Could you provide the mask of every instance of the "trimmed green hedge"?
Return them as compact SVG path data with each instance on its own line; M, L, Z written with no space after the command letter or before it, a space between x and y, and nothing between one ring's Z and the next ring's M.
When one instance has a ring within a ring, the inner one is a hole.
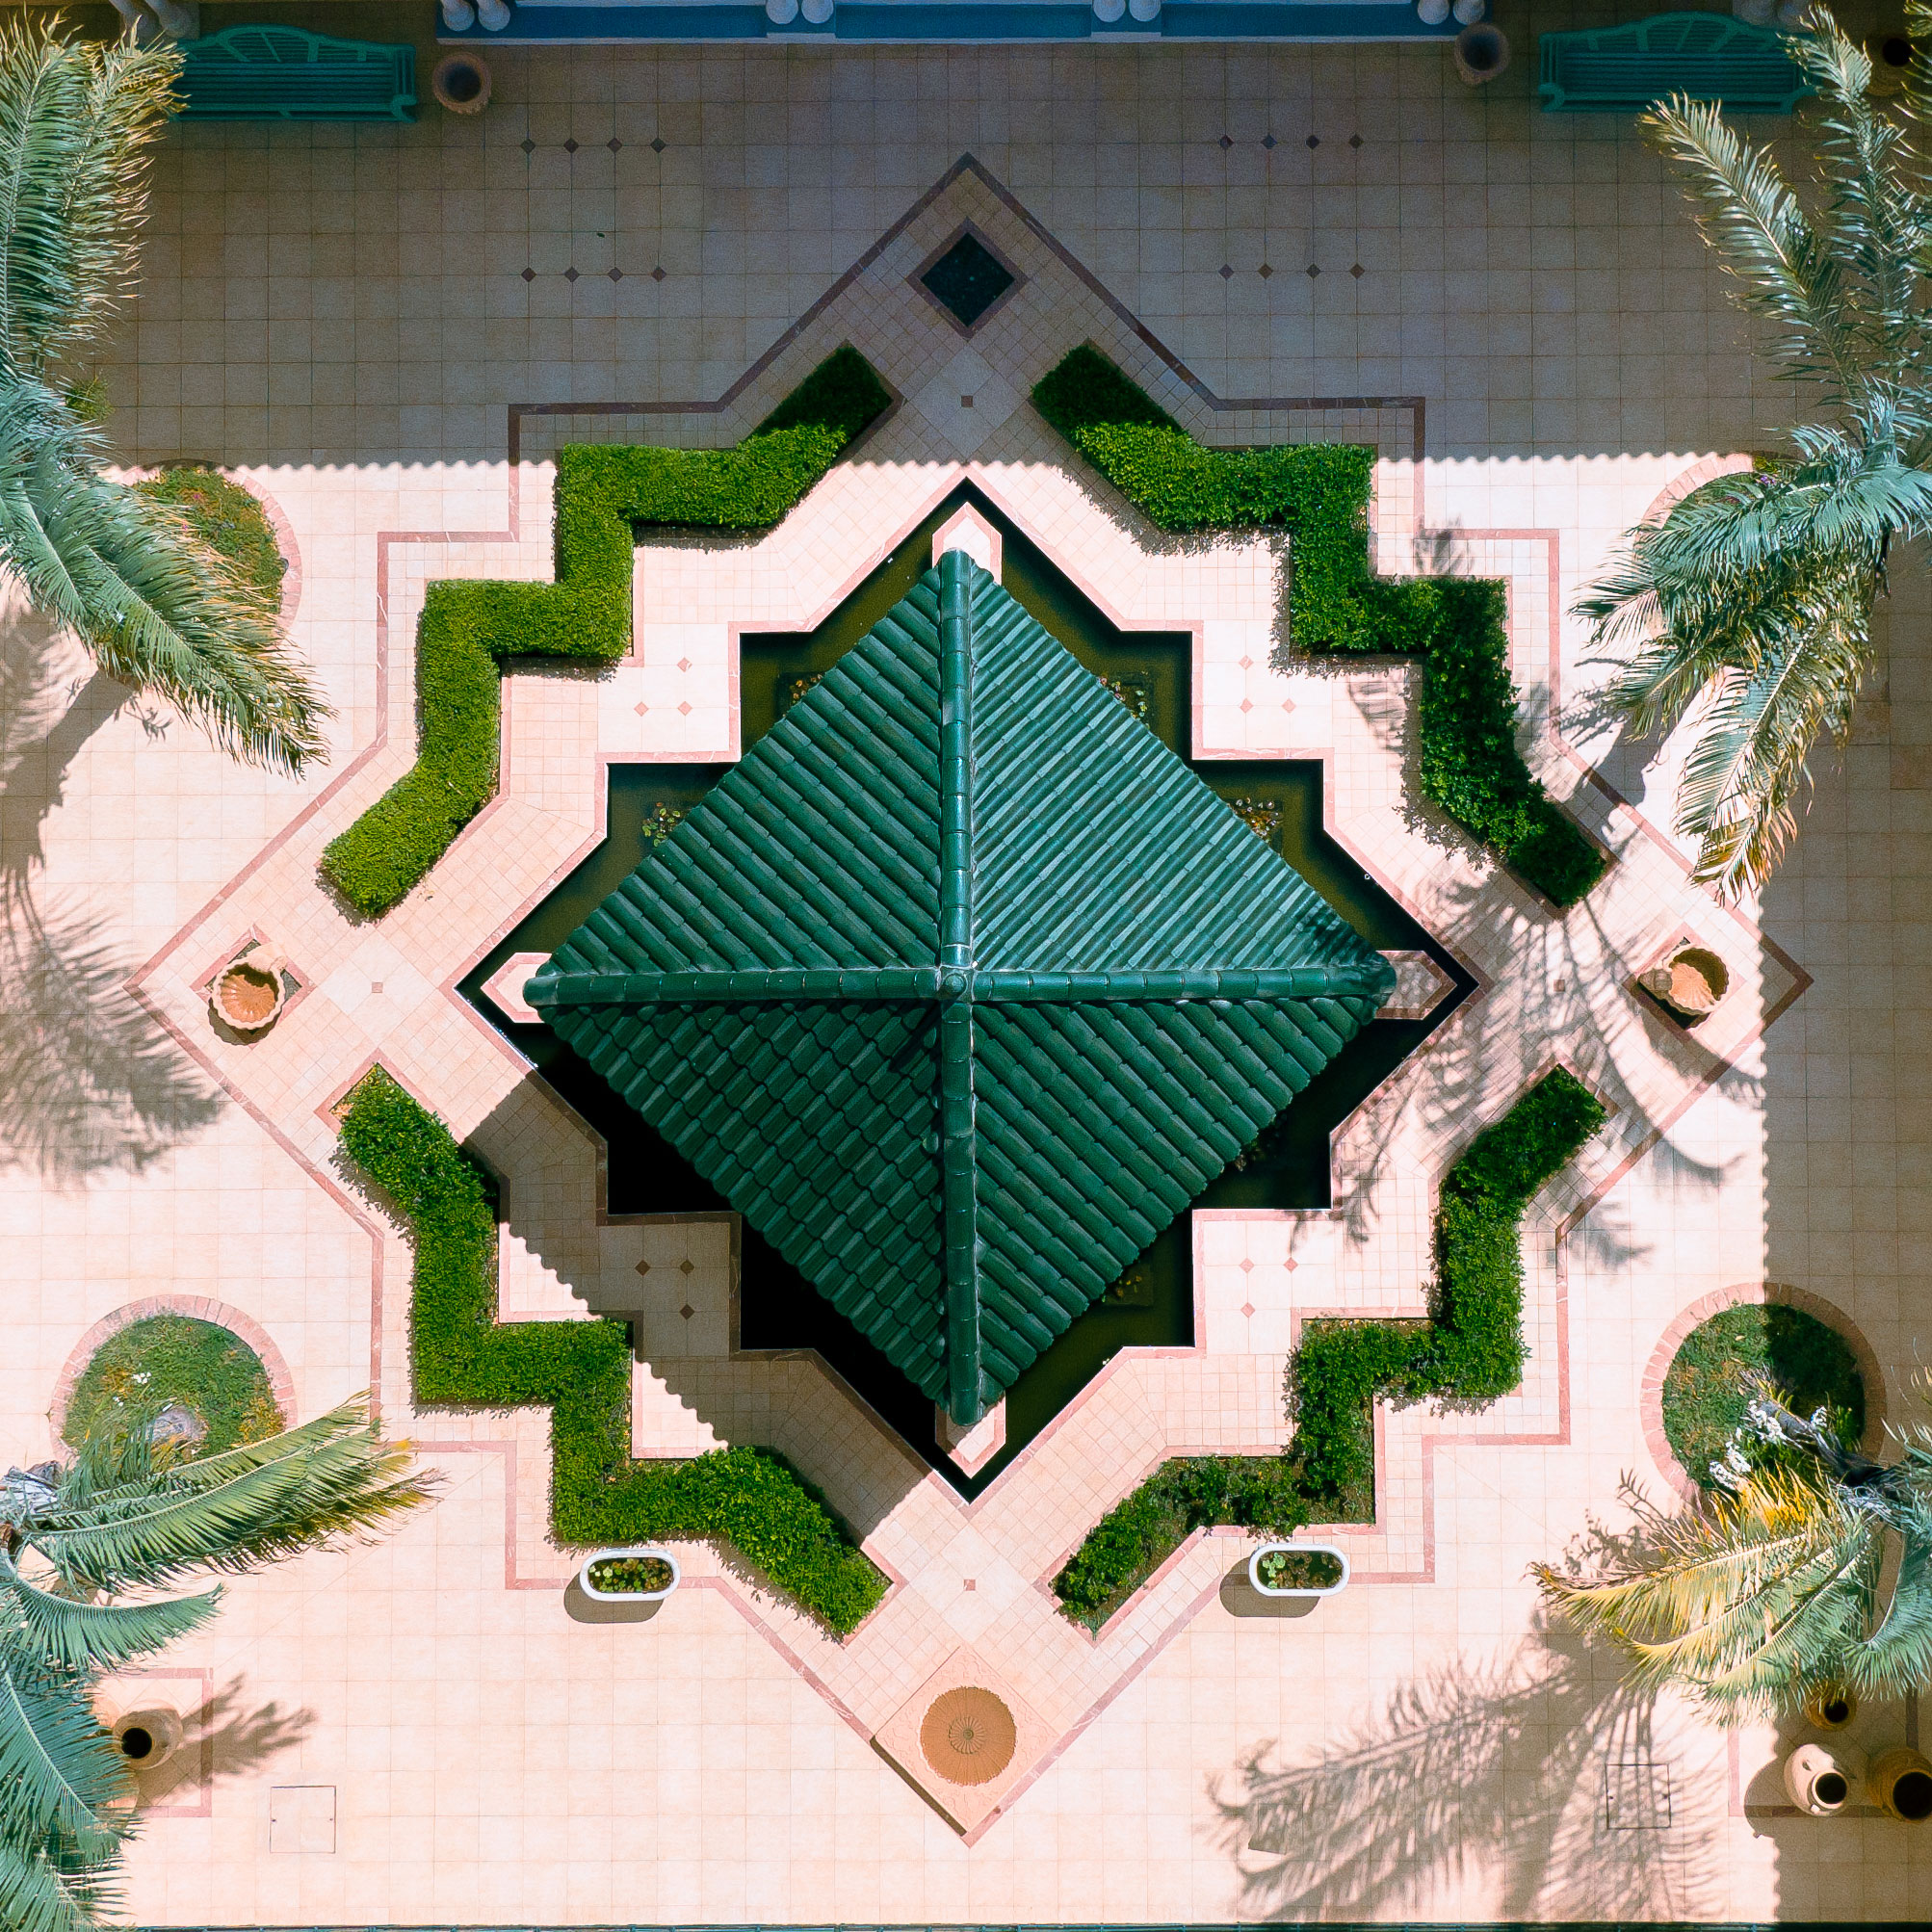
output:
M1523 878L1561 907L1580 902L1606 869L1604 854L1546 794L1515 744L1517 698L1509 671L1503 587L1500 583L1464 579L1383 580L1370 569L1366 519L1375 454L1364 447L1323 445L1225 450L1201 446L1092 346L1073 350L1031 392L1038 411L1160 528L1176 533L1278 527L1291 535L1290 613L1293 641L1305 650L1412 655L1422 659L1421 761L1423 791Z
M723 452L566 444L557 456L554 582L439 581L429 586L417 634L418 763L326 849L320 870L359 912L376 917L393 907L422 879L497 788L501 666L514 657L551 657L607 666L630 649L633 555L640 523L743 532L775 524L822 479L838 455L891 401L885 388L859 352L847 345L822 363L742 444Z
M629 1455L631 1353L625 1326L609 1319L504 1323L496 1320L497 1230L491 1184L440 1121L378 1067L353 1089L342 1124L343 1149L408 1222L414 1240L410 1350L415 1400L423 1406L551 1407L552 1525L558 1542L580 1547L711 1538L726 1542L835 1632L849 1632L879 1603L887 1581L783 1457L769 1449L744 1446L683 1460L633 1462Z
M1436 1285L1429 1320L1325 1320L1306 1324L1292 1363L1294 1438L1280 1456L1173 1458L1103 1519L1056 1579L1056 1591L1068 1614L1097 1629L1194 1528L1228 1524L1284 1536L1310 1521L1367 1521L1373 1516L1373 1398L1492 1401L1519 1385L1523 1361L1520 1221L1531 1198L1605 1123L1605 1109L1579 1081L1557 1068L1472 1143L1444 1179L1434 1233Z

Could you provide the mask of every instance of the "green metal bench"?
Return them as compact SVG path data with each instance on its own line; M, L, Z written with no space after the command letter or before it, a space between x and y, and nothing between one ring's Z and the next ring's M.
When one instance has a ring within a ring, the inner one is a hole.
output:
M1613 28L1545 34L1539 39L1539 91L1545 112L1640 112L1675 92L1722 104L1736 112L1788 114L1800 99L1815 91L1791 58L1784 36L1720 13L1678 13L1655 16Z
M339 39L282 25L241 25L183 44L183 119L414 120L416 104L413 46Z

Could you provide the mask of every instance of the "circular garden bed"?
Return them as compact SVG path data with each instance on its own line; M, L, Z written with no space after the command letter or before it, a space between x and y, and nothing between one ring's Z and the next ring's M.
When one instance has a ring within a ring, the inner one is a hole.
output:
M284 576L289 566L264 506L252 492L210 465L181 464L164 468L137 486L143 493L180 511L203 542L230 563L244 584L260 592L276 611L282 608Z
M1723 1458L1743 1423L1755 1377L1770 1382L1797 1414L1809 1416L1821 1405L1828 1410L1835 1432L1849 1447L1858 1444L1866 1428L1866 1390L1852 1345L1835 1329L1801 1309L1770 1301L1733 1306L1701 1322L1679 1345L1663 1380L1661 1397L1662 1429L1672 1451L1691 1479L1707 1489L1715 1487L1710 1465ZM1774 1466L1790 1453L1755 1443L1747 1449L1753 1467Z
M146 1418L158 1440L174 1440L188 1456L210 1453L271 1436L287 1425L260 1357L231 1331L208 1320L164 1314L136 1321L110 1336L94 1353L75 1384L63 1420L63 1436L77 1448L90 1432Z

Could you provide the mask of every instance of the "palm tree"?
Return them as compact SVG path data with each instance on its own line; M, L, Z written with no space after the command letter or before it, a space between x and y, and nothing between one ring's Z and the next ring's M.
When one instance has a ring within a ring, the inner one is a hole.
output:
M1664 152L1689 174L1701 231L1734 279L1734 299L1768 326L1763 349L1781 376L1807 387L1816 418L1788 432L1791 453L1690 491L1658 523L1634 531L1606 578L1577 607L1618 669L1603 695L1641 735L1668 730L1694 714L1697 733L1677 796L1677 830L1700 843L1693 876L1730 900L1764 881L1792 833L1809 756L1821 730L1842 742L1872 657L1870 619L1893 546L1932 530L1932 402L1927 390L1928 326L1922 285L1932 260L1932 210L1926 164L1901 124L1868 100L1871 63L1820 5L1811 14L1814 35L1788 42L1824 102L1815 146L1821 178L1810 212L1765 149L1728 127L1718 107L1676 97L1644 118ZM1902 110L1913 122L1932 117L1932 67L1918 50L1905 78ZM1907 12L1919 48L1932 31L1932 8L1911 0Z
M1542 1565L1536 1570L1547 1599L1579 1629L1606 1637L1630 1658L1632 1685L1646 1689L1677 1684L1721 1722L1740 1722L1795 1709L1812 1690L1830 1684L1876 1700L1917 1693L1932 1682L1932 1431L1918 1423L1903 1433L1901 1460L1884 1465L1842 1448L1823 1412L1803 1420L1767 1394L1752 1402L1747 1429L1760 1440L1793 1451L1792 1461L1738 1476L1733 1493L1665 1520L1635 1495L1639 1533L1613 1549L1606 1573L1585 1581Z
M383 1443L359 1397L310 1423L258 1442L192 1460L153 1441L149 1418L88 1439L71 1462L11 1470L0 1483L0 1922L12 1932L79 1932L114 1907L117 1853L135 1828L127 1770L90 1705L98 1679L203 1625L217 1608L220 1587L173 1599L145 1594L209 1572L237 1574L376 1528L426 1499L428 1484L409 1471L406 1446Z
M0 562L36 607L72 632L111 677L168 698L227 751L295 774L324 750L321 726L328 712L306 669L286 648L272 603L197 538L179 512L101 473L111 457L99 431L57 380L57 370L96 342L132 286L137 265L135 231L144 209L153 146L171 111L180 57L170 43L99 45L55 39L49 25L38 20L0 26Z

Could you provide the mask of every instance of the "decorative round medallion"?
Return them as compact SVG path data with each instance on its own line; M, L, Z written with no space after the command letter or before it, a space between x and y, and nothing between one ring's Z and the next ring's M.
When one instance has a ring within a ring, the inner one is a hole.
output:
M1010 1763L1017 1744L1015 1721L1008 1707L992 1691L977 1686L962 1686L944 1693L930 1705L922 1723L920 1736L923 1753L933 1769L951 1782L964 1786L981 1785L998 1776Z

